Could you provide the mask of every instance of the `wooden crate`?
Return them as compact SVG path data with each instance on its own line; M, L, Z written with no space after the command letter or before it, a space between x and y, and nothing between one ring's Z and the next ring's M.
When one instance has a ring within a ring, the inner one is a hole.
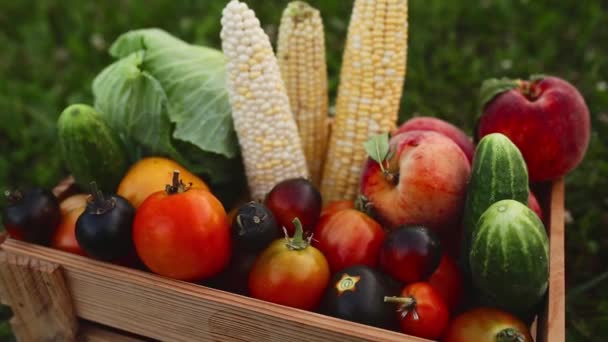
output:
M404 342L429 341L402 334L278 305L185 282L168 279L152 274L106 263L19 241L8 239L0 246L0 297L3 303L12 307L14 316L11 322L16 336L22 341L68 341L80 338L86 341L132 341L151 340L176 341L353 341L400 341ZM538 188L547 219L550 238L550 284L544 310L532 326L538 342L559 342L565 340L564 225L564 181L560 180Z

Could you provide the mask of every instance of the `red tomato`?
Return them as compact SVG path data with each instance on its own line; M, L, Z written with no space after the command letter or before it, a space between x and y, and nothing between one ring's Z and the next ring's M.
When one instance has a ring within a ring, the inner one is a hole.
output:
M75 206L69 211L62 212L61 219L56 231L55 231L51 241L51 247L60 250L79 255L86 256L86 254L80 247L76 238L75 232L76 222L85 209L86 201L79 207Z
M140 206L136 214L133 229L133 237L137 253L145 265L152 271L161 275L177 279L190 281L206 279L220 272L228 264L231 253L231 245L230 230L225 210L219 200L208 191L204 189L196 188L186 190L182 188L174 192L159 191L149 196Z
M420 282L408 285L402 290L401 297L385 297L385 302L392 302L400 304L398 311L401 329L404 333L415 336L435 340L441 336L448 324L449 314L448 308L440 294L428 283Z
M331 269L332 273L337 272L346 267L359 264L374 267L377 265L380 248L384 240L385 234L380 224L365 214L355 209L344 209L322 217L314 232L313 241L313 245L319 249L326 257Z
M339 200L331 202L324 207L323 208L321 212L321 218L326 215L332 214L339 211L346 209L354 209L355 207L354 202L351 200Z
M492 308L475 308L460 315L453 319L447 329L442 340L444 342L469 342L471 341L480 342L511 341L534 342L528 328L524 323L514 316L508 313ZM510 338L506 338L507 334L515 335ZM500 336L504 336L501 340Z
M436 271L432 274L428 280L428 283L440 294L447 304L450 311L454 312L458 307L461 302L463 294L463 278L461 272L456 263L449 255L444 254Z
M271 243L258 257L249 275L249 291L252 297L279 304L307 310L316 309L329 282L330 276L329 266L323 254L316 248L308 245L307 241L302 238L303 232L300 222L296 220L295 237L287 239L278 239Z

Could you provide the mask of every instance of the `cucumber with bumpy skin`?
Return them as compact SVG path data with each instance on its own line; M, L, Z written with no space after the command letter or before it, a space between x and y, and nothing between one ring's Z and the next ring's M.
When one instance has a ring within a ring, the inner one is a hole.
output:
M465 204L463 223L464 232L463 239L463 266L466 274L468 274L468 259L473 231L481 215L495 202L506 199L512 199L527 205L529 192L527 166L524 159L518 148L504 135L500 133L494 133L486 136L479 142L474 155L471 176Z
M515 200L502 200L490 206L482 215L477 224L473 234L469 259L472 281L478 296L482 304L497 307L523 317L530 313L542 299L548 287L549 267L549 242L544 226L536 214L525 205Z
M86 186L94 180L104 191L114 192L118 185L128 166L128 159L122 143L117 135L105 122L102 116L92 107L82 104L76 104L70 106L63 111L58 120L58 130L60 149L63 159L68 170L74 177L78 184Z

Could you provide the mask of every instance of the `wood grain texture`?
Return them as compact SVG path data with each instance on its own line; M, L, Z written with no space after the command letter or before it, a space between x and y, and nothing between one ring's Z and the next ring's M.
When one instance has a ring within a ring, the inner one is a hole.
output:
M2 302L11 307L14 316L11 320L14 334L19 341L33 342L38 341L75 341L78 327L76 317L71 304L71 297L62 275L61 270L57 264L35 258L0 251L0 282Z
M421 342L425 340L386 330L375 328L309 312L290 308L189 283L168 279L151 274L114 265L15 240L9 239L1 246L6 253L31 257L60 264L70 285L76 312L79 317L140 335L166 341L308 341L312 342L347 341L384 341Z
M143 342L150 341L144 339L133 337L121 332L114 331L106 327L84 321L80 323L79 336L79 341L84 342Z
M544 311L539 320L539 334L536 341L543 342L561 342L565 341L565 261L564 240L565 228L564 211L565 189L564 179L562 178L553 183L551 188L549 220L548 231L550 239L550 265L548 294Z

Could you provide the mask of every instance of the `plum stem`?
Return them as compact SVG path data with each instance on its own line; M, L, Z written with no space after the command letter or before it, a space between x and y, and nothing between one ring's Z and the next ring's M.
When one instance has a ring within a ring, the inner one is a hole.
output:
M497 333L496 337L496 341L499 342L525 342L525 338L520 332L515 329L511 328L506 328Z
M287 243L287 247L292 250L301 250L307 248L310 242L311 236L308 240L303 238L304 233L302 225L300 220L296 217L292 222L295 227L295 232L292 238L287 237L287 232L286 235Z
M87 202L87 208L93 213L97 215L101 215L114 208L116 204L114 198L106 199L102 191L98 187L95 181L90 182L90 196Z

